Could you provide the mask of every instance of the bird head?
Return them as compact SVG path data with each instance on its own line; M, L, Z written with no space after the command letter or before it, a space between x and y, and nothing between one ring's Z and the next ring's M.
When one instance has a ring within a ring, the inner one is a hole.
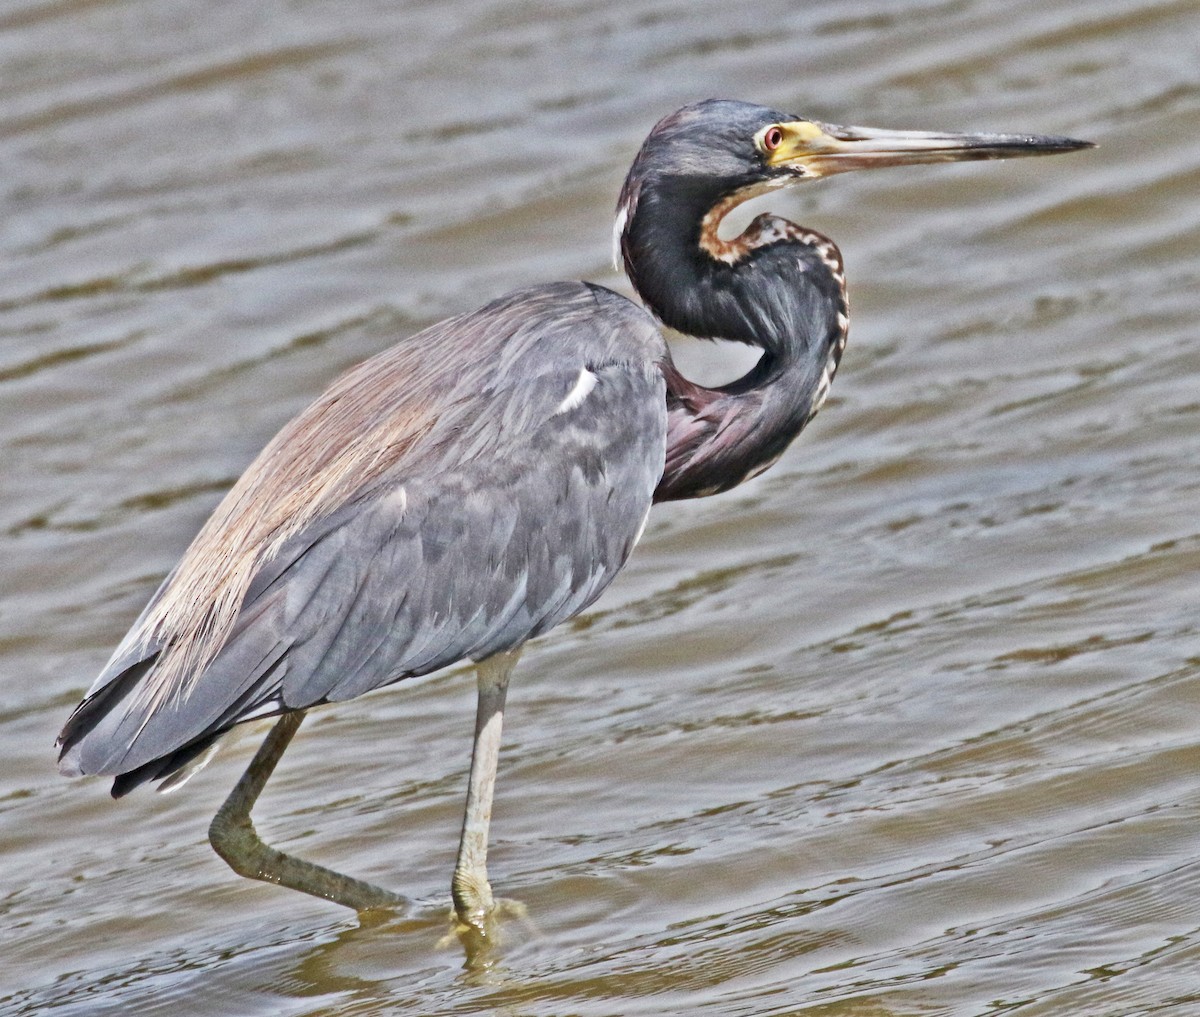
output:
M651 131L630 169L619 199L615 239L619 250L644 198L666 197L684 214L697 219L720 206L721 214L745 200L770 190L847 171L914 164L995 159L1050 154L1092 147L1091 143L1063 137L1022 134L952 133L880 129L829 124L745 102L713 99L689 105L661 119Z

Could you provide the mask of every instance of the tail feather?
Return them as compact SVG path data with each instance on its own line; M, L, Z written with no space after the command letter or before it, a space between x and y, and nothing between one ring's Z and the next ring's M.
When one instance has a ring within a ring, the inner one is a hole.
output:
M120 798L145 783L157 780L165 780L159 790L167 790L182 783L208 760L203 758L228 733L228 729L198 739L190 744L167 755L151 761L130 771L115 776L111 791L112 798ZM174 776L198 761L200 764L189 770L185 776L168 784Z
M286 671L287 644L280 640L282 597L268 596L242 615L240 627L190 689L173 689L163 698L148 694L160 677L159 670L172 645L154 647L140 659L131 652L114 660L69 718L59 737L61 772L69 776L113 775L113 796L119 798L143 783L166 778L190 765L231 728L244 721L283 712L277 689Z
M158 659L158 651L131 665L102 685L98 684L72 712L58 737L60 773L69 776L79 776L103 771L89 760L84 758L85 740L100 725L115 713L122 714L121 706L129 696L133 694Z

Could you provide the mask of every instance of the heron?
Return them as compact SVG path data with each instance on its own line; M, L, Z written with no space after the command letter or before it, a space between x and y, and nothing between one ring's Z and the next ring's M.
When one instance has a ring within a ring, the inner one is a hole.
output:
M824 402L846 346L849 315L842 256L830 238L765 211L734 237L722 236L721 222L737 205L767 192L850 170L1052 154L1090 147L1090 143L1059 136L898 131L834 125L740 101L713 99L685 106L656 123L637 154L618 197L613 260L621 262L642 304L588 281L533 285L427 328L349 370L273 438L229 491L154 594L66 724L58 739L60 770L69 775L110 775L114 798L152 780L167 790L190 776L234 727L272 717L275 723L209 827L212 847L236 872L363 910L403 904L396 893L279 851L259 838L249 814L307 711L465 661L477 665L478 699L464 818L451 890L461 927L485 932L497 906L485 867L506 689L524 643L586 609L608 587L638 542L653 503L719 494L767 470L806 426ZM687 379L672 362L662 326L687 336L744 343L761 351L755 366L733 383L709 388Z

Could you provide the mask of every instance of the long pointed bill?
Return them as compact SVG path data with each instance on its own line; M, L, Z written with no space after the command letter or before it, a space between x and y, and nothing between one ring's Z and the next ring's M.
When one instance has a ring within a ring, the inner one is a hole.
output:
M995 134L957 134L917 131L897 131L826 124L813 121L795 121L768 128L760 142L770 165L789 168L806 177L819 177L854 170L913 164L995 159L1052 154L1094 147L1093 143L1065 137L1051 136Z

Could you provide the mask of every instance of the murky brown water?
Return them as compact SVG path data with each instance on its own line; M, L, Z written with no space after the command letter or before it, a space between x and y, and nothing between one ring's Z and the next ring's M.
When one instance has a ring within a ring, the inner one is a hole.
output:
M9 0L0 7L0 932L0 1012L7 1014L956 1014L1200 1014L1200 624L1196 615L1200 552L1200 18L1193 0L755 3L681 0L506 2ZM65 715L225 488L272 433L344 367L435 320L532 280L584 277L626 289L607 264L610 214L627 161L656 117L708 94L752 99L836 121L903 127L1039 130L1098 139L1102 149L1068 158L844 177L772 205L840 240L852 283L853 338L829 407L773 472L727 497L658 509L630 568L593 612L528 649L511 695L491 861L497 891L526 901L541 933L514 935L493 967L467 974L460 949L440 947L469 750L474 681L460 671L342 705L311 719L260 807L260 827L283 846L386 884L420 901L411 915L379 927L302 896L237 880L206 846L206 823L249 756L246 741L176 795L108 800L105 784L56 777L51 742Z

